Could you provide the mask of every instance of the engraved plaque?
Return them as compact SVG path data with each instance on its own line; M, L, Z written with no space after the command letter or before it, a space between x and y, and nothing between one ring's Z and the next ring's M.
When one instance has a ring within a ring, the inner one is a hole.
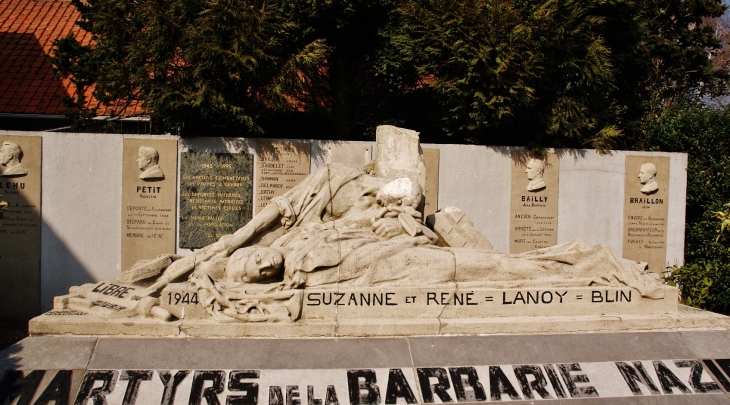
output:
M426 168L426 183L424 193L425 199L424 214L424 218L431 214L435 213L438 209L439 168L440 149L431 149L423 148L424 163Z
M177 215L176 206L177 176L177 139L158 139L124 138L123 144L122 179L122 250L122 272L142 259L151 259L162 253L175 253L175 231Z
M180 218L179 247L184 248L201 248L216 241L224 235L231 234L251 220L253 157L249 154L214 153L200 152L182 152L180 158Z
M513 151L512 156L512 169L510 203L510 253L520 253L557 244L557 234L559 159L555 153L548 153L546 158L532 156L523 151Z
M0 136L0 195L8 204L8 210L2 212L4 219L0 221L0 309L0 319L27 319L40 313L40 253L41 211L41 172L42 138L37 136Z
M275 197L281 195L292 188L309 175L310 171L310 144L306 143L278 142L258 142L256 158L256 187L254 203L254 213L261 211Z
M626 156L626 169L624 203L623 257L649 263L649 271L661 273L666 269L666 236L668 209L668 195L670 158L653 156Z

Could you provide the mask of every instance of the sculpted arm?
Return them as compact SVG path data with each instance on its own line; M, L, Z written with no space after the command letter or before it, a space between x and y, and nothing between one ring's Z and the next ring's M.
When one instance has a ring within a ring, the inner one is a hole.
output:
M236 231L226 242L226 256L230 256L233 252L243 246L250 241L261 232L265 230L277 222L281 216L280 214L278 205L274 203L270 203L250 221L244 226Z
M156 291L160 290L166 286L173 280L186 274L194 270L197 264L208 260L215 257L225 257L229 256L237 249L244 245L255 237L259 233L274 224L280 218L279 210L276 204L270 203L248 223L233 234L224 236L216 242L172 263L148 290L152 291Z

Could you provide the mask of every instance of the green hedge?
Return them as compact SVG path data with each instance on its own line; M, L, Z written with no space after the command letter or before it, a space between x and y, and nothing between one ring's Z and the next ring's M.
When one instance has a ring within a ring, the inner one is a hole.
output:
M715 107L694 103L670 107L646 123L646 141L648 150L689 153L688 171L685 246L685 267L674 271L674 280L680 284L684 302L721 313L730 313L730 254L727 247L716 241L721 222L716 218L716 212L723 210L726 203L730 202L730 107Z

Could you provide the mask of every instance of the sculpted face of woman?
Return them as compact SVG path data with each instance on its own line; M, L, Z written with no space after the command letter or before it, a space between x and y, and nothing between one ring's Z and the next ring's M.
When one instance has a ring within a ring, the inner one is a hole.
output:
M239 249L231 255L226 266L225 275L226 281L237 282L251 283L270 278L278 274L283 268L284 259L280 253L275 249L262 247L250 247L248 248Z

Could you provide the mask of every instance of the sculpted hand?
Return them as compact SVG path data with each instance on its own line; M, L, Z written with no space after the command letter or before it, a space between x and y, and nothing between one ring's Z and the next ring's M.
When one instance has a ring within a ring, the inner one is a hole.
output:
M399 222L398 218L381 218L379 219L374 219L372 227L375 233L379 236L388 239L399 235L403 233L403 228Z
M374 221L384 216L388 212L388 208L373 208L353 213L336 221L335 226L341 226L356 225L362 227L367 227L372 225Z
M397 217L400 213L404 213L409 215L418 220L419 220L423 217L420 212L409 206L388 206L387 208L388 212L385 215L385 217Z
M286 279L281 283L281 290L296 289L300 287L305 285L306 280L302 272L298 271L288 280Z

